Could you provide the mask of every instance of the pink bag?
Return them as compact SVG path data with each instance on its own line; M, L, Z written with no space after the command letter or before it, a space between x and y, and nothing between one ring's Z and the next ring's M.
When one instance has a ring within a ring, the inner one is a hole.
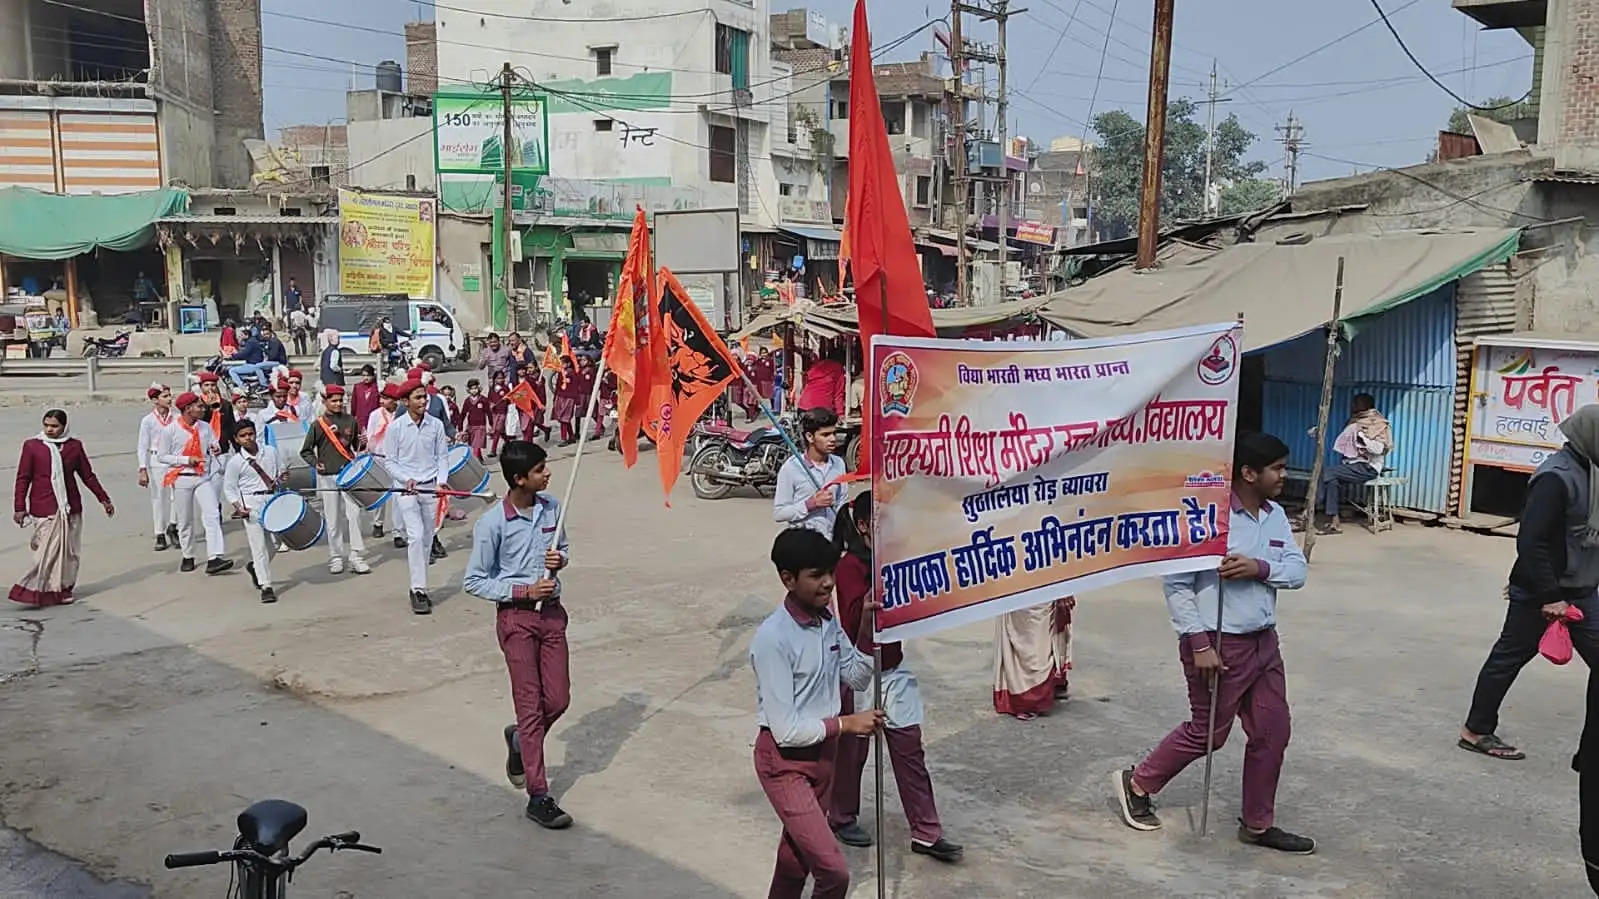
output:
M1557 665L1566 665L1573 657L1573 644L1568 628L1568 623L1583 620L1583 613L1575 606L1568 606L1563 618L1552 620L1549 624L1539 643L1539 652L1551 662Z

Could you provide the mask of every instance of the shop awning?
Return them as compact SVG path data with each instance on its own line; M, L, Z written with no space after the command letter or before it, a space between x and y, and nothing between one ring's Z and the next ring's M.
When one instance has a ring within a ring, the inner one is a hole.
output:
M814 259L837 259L839 255L840 243L842 239L842 232L836 229L821 227L807 227L791 225L780 225L779 231L805 239L807 246L806 257Z
M811 331L830 337L856 333L858 329L858 312L854 303L819 305L808 301L796 307L759 315L729 339L734 340L768 331L784 323L792 323L804 330ZM1042 299L1011 301L987 306L931 309L934 329L945 335L957 335L966 329L1012 321L1020 322L1032 318L1042 305Z
M1048 297L1040 317L1080 337L1098 337L1231 320L1243 314L1247 349L1262 349L1313 331L1331 318L1337 259L1346 260L1340 321L1358 327L1359 321L1424 295L1449 282L1509 258L1518 246L1520 230L1509 228L1439 229L1318 237L1301 244L1238 244L1218 249L1174 241L1162 246L1157 269L1143 273L1125 266Z
M189 195L179 188L111 195L59 195L22 187L0 188L0 253L26 259L61 260L101 249L127 251L143 248L153 242L157 220L184 211Z

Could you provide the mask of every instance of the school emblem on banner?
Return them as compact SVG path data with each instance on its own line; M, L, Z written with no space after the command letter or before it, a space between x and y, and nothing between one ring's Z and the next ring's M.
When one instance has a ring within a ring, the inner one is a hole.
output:
M1238 353L1237 343L1230 333L1217 338L1205 356L1199 361L1197 371L1198 378L1203 384L1215 386L1227 383L1236 368Z
M880 372L879 383L879 394L881 398L881 413L884 417L891 415L905 416L911 412L913 398L918 384L919 376L914 362L906 353L894 352L885 359Z

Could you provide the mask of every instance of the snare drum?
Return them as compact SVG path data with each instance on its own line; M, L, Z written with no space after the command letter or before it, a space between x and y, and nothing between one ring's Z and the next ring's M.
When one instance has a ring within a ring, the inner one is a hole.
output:
M262 430L263 442L277 450L283 467L283 487L292 490L308 490L317 487L315 472L300 455L307 432L306 428L300 421L273 421Z
M324 534L324 521L322 515L301 496L294 493L282 493L272 497L260 511L260 522L263 530L278 536L285 547L294 550L304 550L318 543Z
M369 511L381 507L392 495L392 479L373 453L364 453L358 455L341 469L336 479L337 486L348 493L362 508Z
M465 493L487 493L491 475L485 465L477 459L470 446L458 444L450 448L446 455L447 466L449 471L446 482L451 489ZM494 503L493 497L484 497L485 504Z

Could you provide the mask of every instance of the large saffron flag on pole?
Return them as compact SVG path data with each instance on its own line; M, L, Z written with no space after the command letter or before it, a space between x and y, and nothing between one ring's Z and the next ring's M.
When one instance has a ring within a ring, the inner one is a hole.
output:
M659 271L657 318L652 320L651 340L658 340L666 355L667 363L653 393L657 407L656 441L661 482L668 500L680 472L685 441L694 424L723 390L740 375L740 368L733 355L672 272L664 265ZM652 327L656 319L661 327Z
M637 461L637 440L647 414L654 377L653 359L640 335L651 308L654 284L651 275L650 245L645 213L642 207L637 207L603 352L605 368L615 373L617 381L618 440L625 466L632 467ZM642 319L639 314L641 303L646 316Z
M845 219L848 263L853 274L860 336L865 357L869 358L872 337L882 334L933 338L935 333L918 260L875 85L865 0L856 0L850 57L849 183ZM871 467L870 414L863 417L862 447L857 475L864 475ZM868 409L877 390L868 377Z

